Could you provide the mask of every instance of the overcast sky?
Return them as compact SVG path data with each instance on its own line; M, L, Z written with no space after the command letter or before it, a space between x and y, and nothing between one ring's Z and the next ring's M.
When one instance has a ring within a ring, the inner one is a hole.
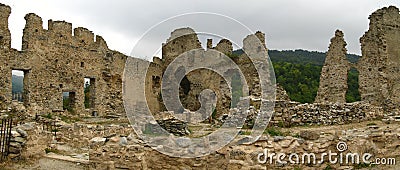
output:
M0 2L12 6L12 12L9 21L9 26L12 36L12 48L21 49L22 30L25 24L24 15L31 12L38 14L43 18L45 28L47 29L47 20L65 20L72 23L74 27L85 27L104 38L110 48L129 55L134 45L147 30L154 25L168 18L185 13L196 12L211 12L228 16L242 23L254 31L259 30L266 33L267 45L268 49L302 49L320 51L327 51L330 39L337 28L344 31L349 53L361 54L359 39L368 28L368 16L377 9L391 5L400 6L400 0L250 0L242 1L222 0L218 1L206 0L187 0L183 1L173 0L148 0L144 1L132 0L118 0L114 1L98 0L70 0L66 1L54 0L0 0ZM233 26L221 26L221 22L212 20L211 22L200 21L196 23L204 24L217 32L223 32L230 36L236 35L240 28ZM165 30L159 33L162 40L166 40L172 30ZM201 28L193 28L197 31ZM188 23L189 27L194 25ZM201 39L204 46L205 41Z

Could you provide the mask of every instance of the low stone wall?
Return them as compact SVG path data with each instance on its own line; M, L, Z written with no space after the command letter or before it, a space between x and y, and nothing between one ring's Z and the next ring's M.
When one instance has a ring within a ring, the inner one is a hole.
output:
M302 104L298 102L280 100L275 102L274 113L270 119L269 126L288 127L308 125L332 125L354 123L371 120L382 119L384 116L384 108L371 105L365 102L360 102L337 104L339 103L331 104L314 103L310 104ZM169 131L184 135L185 130L177 130L181 127L186 127L179 121L173 121L175 120L171 114L162 113L158 115L159 119L158 123ZM254 121L259 113L260 101L256 100L251 102L253 106L249 106L249 110L245 110L247 117L243 128L252 128ZM226 114L218 118L219 122L224 123L228 115ZM233 108L230 112L238 112L240 109Z
M384 116L384 112L382 107L373 106L367 103L361 102L350 103L340 104L323 104L319 103L307 104L300 104L295 102L283 101L277 101L275 107L275 112L270 122L271 125L289 127L293 126L312 125L326 125L345 124L365 121L379 119Z
M28 136L27 132L17 127L18 128L13 128L11 132L11 137L10 141L8 158L12 160L17 160L21 158L21 155L25 147L25 145L27 141Z

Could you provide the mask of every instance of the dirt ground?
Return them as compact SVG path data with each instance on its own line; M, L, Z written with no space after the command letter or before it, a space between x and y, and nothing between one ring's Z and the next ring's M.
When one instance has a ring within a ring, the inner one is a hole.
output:
M31 170L46 170L50 169L67 170L90 169L89 161L83 161L79 159L73 159L73 158L55 154L49 153L51 154L46 154L45 153L43 157L39 157L35 159L31 159L28 161L21 161L17 163L0 164L0 170L12 170L16 169ZM354 129L366 128L369 126L378 126L381 128L387 128L396 129L400 128L399 123L387 124L381 121L378 120L374 121L369 121L365 122L342 125L324 126L306 126L287 128L279 128L280 131L287 134L292 136L298 134L303 130L317 131L327 133L340 133L347 130ZM215 129L205 125L203 126L195 126L191 129L197 131L194 136L200 136L205 135ZM383 166L375 166L367 168L359 168L364 170L371 169L375 170L382 169L395 170L400 169L400 163L395 162L397 163L397 165ZM398 157L397 160L400 160Z

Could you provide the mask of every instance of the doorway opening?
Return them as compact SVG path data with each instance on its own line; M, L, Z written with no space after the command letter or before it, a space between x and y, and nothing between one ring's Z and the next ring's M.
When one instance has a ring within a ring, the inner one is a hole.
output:
M28 95L27 97L28 91L27 89L28 85L28 80L27 75L28 71L26 70L12 70L12 100L26 103L28 102Z
M84 103L86 109L90 108L94 108L95 106L95 78L91 78L87 77L85 78L84 79L84 94L85 98Z
M74 92L63 92L63 110L68 110L66 111L73 112L74 110L75 105L75 101L76 93Z

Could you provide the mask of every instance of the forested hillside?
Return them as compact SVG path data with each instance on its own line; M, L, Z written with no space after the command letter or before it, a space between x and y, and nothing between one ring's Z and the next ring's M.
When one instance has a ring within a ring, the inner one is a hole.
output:
M21 93L23 90L23 79L24 77L22 76L12 75L12 93Z
M287 51L283 51L269 50L269 55L273 64L275 72L277 83L281 84L287 92L289 96L292 100L304 103L312 103L316 97L319 85L320 72L324 63L326 54L321 52L312 52L304 50ZM360 101L360 96L358 92L358 73L355 69L351 69L348 75L348 90L346 96L346 101L349 102ZM349 61L353 63L357 62L360 56L349 54L347 57Z
M269 50L269 55L274 67L277 83L283 86L292 100L304 103L312 103L316 96L318 90L319 84L320 73L326 57L326 53L313 51L312 52L304 50L287 50L281 51L273 50ZM360 101L360 96L358 92L358 73L355 69L351 69L348 75L348 91L346 95L346 101L349 102ZM353 63L357 62L360 56L352 54L348 54L347 57L349 61ZM237 50L233 52L235 56L238 56L244 52L241 50Z

